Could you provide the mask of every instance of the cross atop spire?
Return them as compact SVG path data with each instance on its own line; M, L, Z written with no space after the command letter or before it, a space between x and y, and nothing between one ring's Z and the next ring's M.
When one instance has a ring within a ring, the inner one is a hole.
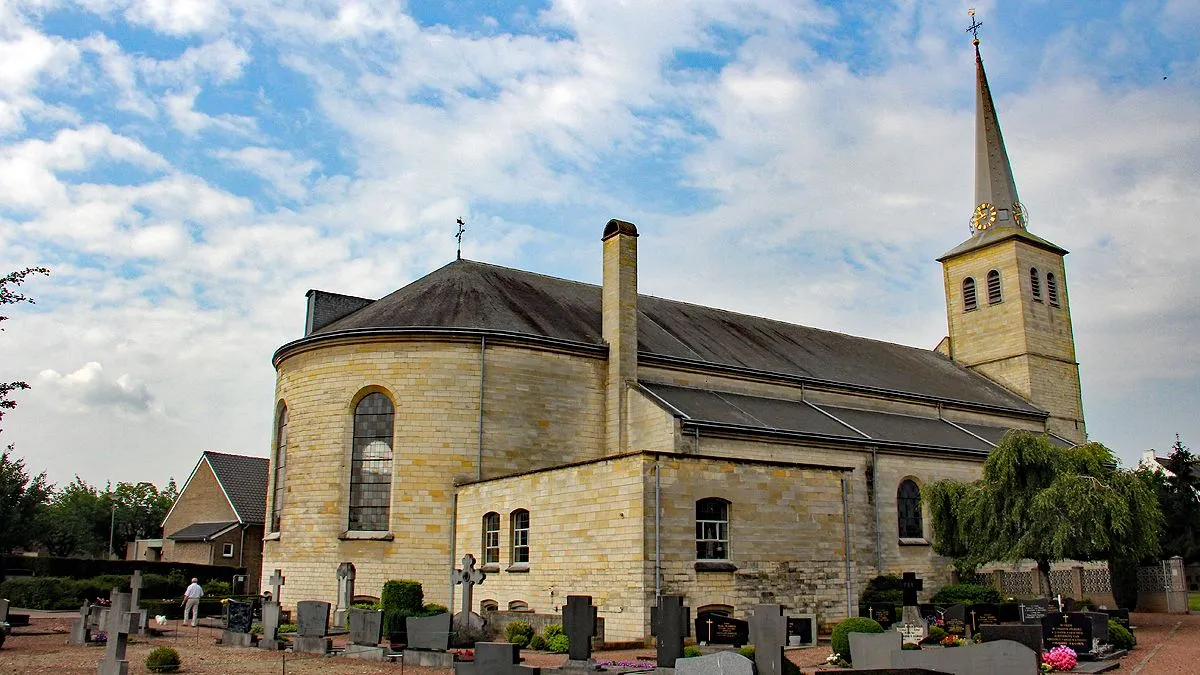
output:
M976 128L975 208L970 220L973 233L980 233L991 227L1026 229L1027 215L1019 201L1016 186L978 46L979 42L977 36L973 41L975 46L977 67ZM973 25L970 31L977 34L979 24L973 20Z
M977 47L980 42L978 35L978 31L982 26L983 24L975 19L975 8L970 8L967 13L971 18L972 24L966 28L966 32L972 33L973 37L973 44Z

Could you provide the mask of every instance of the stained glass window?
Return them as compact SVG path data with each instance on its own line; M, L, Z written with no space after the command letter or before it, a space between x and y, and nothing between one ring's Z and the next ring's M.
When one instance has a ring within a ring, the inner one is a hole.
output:
M920 501L920 491L916 483L911 480L903 480L898 488L897 501L899 534L900 538L924 538Z
M286 406L283 406L279 414L277 422L277 428L273 495L270 528L270 532L279 532L281 516L285 491L285 477L288 413Z
M389 522L391 487L394 409L390 400L381 393L372 393L363 398L355 408L350 489L349 529L363 531L385 531L389 529Z

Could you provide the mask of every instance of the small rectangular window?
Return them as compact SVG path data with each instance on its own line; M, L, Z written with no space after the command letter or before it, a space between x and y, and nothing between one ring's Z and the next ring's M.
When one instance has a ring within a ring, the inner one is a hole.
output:
M511 564L525 564L529 562L529 529L530 519L528 511L522 509L513 512L510 517L511 537Z
M234 554L234 545L231 543L224 543L223 546L222 556L226 558L232 558Z

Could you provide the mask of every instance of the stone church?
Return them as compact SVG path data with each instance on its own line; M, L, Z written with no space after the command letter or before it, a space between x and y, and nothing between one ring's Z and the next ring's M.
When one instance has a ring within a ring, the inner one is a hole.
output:
M942 257L949 336L932 351L638 294L637 227L615 219L602 228L602 286L459 259L378 300L310 290L305 335L279 348L263 568L284 571L283 604L305 599L335 600L338 564L355 563L358 594L375 596L388 578L421 580L428 601L454 606L451 569L470 553L487 573L471 608L557 613L569 594L593 595L609 641L641 640L650 634L650 610L659 594L682 594L693 613L712 610L742 617L755 602L779 602L795 612L814 612L824 628L855 611L863 584L876 574L916 570L933 589L949 581L949 566L931 549L929 515L919 504L920 486L941 479L974 480L990 451L1011 428L1041 433L1065 447L1086 441L1062 249L1028 231L977 46L976 183L971 237Z

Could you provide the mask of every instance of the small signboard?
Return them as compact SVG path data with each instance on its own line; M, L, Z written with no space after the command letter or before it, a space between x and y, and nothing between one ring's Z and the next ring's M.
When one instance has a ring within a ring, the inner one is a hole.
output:
M732 617L715 614L700 614L695 621L695 636L698 641L710 644L727 644L741 647L749 642L749 623Z

